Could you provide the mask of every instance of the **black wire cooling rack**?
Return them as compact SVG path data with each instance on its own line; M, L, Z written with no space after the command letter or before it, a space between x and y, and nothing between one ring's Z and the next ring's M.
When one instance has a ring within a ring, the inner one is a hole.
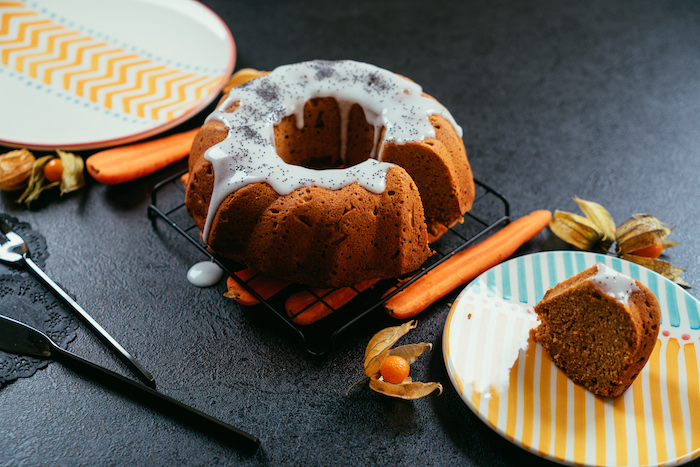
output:
M148 215L154 222L160 218L186 239L203 254L221 267L227 275L232 277L260 302L259 306L266 307L299 337L307 352L313 355L324 355L332 349L337 339L342 333L373 312L382 311L384 302L452 255L484 238L510 221L510 208L507 199L495 190L475 179L476 193L472 209L465 217L463 223L456 224L431 245L434 254L424 263L419 273L407 277L382 280L366 291L354 290L359 294L346 305L338 309L333 309L323 299L330 293L317 294L312 289L299 285L291 285L267 300L262 297L247 284L253 278L243 281L234 274L246 267L211 253L201 241L199 229L188 214L184 202L185 188L181 182L181 173L163 181L153 188L151 203L148 208ZM331 314L310 325L297 325L287 314L284 303L289 296L306 289L332 310Z

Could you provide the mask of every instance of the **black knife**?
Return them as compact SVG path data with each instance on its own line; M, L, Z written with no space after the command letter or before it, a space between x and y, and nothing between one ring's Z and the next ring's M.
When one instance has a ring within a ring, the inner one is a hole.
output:
M254 452L259 446L259 438L199 411L153 389L86 360L57 346L50 338L41 332L19 321L0 315L0 350L10 353L59 361L66 366L81 374L142 402L146 402L149 406L160 410L168 415L184 420L213 435L217 435L247 451Z

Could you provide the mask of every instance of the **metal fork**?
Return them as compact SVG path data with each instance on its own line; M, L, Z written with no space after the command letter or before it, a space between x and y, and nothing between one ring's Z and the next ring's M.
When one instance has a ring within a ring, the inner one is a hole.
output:
M73 309L96 334L104 340L106 344L116 351L118 357L122 359L148 387L155 388L155 378L137 361L108 333L77 303L59 286L31 259L29 250L23 238L13 230L9 224L0 216L0 262L17 267L21 267L31 272L50 289L68 306Z

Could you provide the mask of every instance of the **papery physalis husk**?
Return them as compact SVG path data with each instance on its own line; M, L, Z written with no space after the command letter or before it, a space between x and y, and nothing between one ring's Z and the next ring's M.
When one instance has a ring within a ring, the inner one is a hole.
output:
M36 159L34 155L27 149L19 149L0 155L0 190L7 191L13 191L18 190L27 186L29 178L32 172L32 167Z
M63 166L63 170L60 185L61 194L65 194L80 189L85 185L84 172L84 160L80 157L72 153L59 150L57 151Z
M616 250L617 255L625 259L648 268L664 276L683 287L690 287L678 277L685 270L675 267L666 261L634 255L634 252L658 242L662 244L662 252L679 244L665 239L673 231L674 227L670 226L647 214L636 214L616 228L613 218L603 206L597 203L573 197L586 217L562 211L555 211L549 226L554 234L571 245L584 250L592 250L607 253L613 243L617 241Z
M556 210L550 220L549 227L554 234L566 242L578 248L586 250L596 249L605 235L602 229L589 219L585 217L572 213Z
M441 383L433 383L411 382L410 378L406 378L410 381L399 384L391 384L379 379L371 379L369 385L371 389L382 394L394 397L408 400L412 400L424 397L431 393L437 389L441 394L442 388Z
M616 249L617 254L622 255L633 253L656 242L664 240L675 228L661 222L653 216L646 214L638 214L633 216L621 224L616 231L617 244Z
M43 191L59 185L59 182L48 182L44 174L44 167L53 156L48 155L40 158L34 162L29 180L28 186L19 198L17 202L23 202L29 207L33 201L37 199Z
M19 198L17 202L23 202L29 207L32 202L39 198L42 192L55 187L60 187L60 195L77 190L85 185L83 172L84 166L84 161L79 157L71 153L57 150L57 154L61 159L63 170L61 180L54 182L49 182L44 175L44 167L54 156L49 155L39 158L34 162L29 180L28 186Z
M637 214L628 219L619 226L616 231L617 239L616 252L622 258L648 268L664 276L670 280L684 287L691 287L679 277L685 271L663 260L634 255L634 252L660 241L664 250L676 246L677 242L666 240L666 238L675 228L658 220L653 216L646 214Z
M681 286L689 288L691 286L681 279L680 276L684 271L683 269L676 267L665 261L657 259L638 256L631 254L622 254L621 258L640 265L652 270L660 274Z
M233 88L260 76L264 72L251 68L245 68L240 70L239 70L230 77L228 81L224 86L223 93L226 94Z
M416 326L416 321L410 321L398 326L388 327L376 333L370 340L366 348L364 358L364 373L370 380L370 388L379 393L398 398L410 400L421 398L437 390L440 395L442 391L442 384L434 382L425 383L412 381L408 376L402 383L396 384L388 383L381 379L380 370L381 364L388 355L397 355L406 359L410 365L415 362L418 357L426 351L431 350L433 344L427 343L410 344L391 349L393 345L403 336ZM363 380L360 380L349 388L346 394L356 385Z
M607 251L616 239L616 228L614 220L607 210L601 205L594 202L581 199L575 196L574 200L586 217L602 230L603 236L600 240L600 247L603 251Z

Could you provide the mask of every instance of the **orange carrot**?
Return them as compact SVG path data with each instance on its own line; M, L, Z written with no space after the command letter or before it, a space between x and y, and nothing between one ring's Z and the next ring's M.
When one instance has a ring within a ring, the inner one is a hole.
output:
M162 138L129 145L116 147L97 152L86 159L87 170L94 179L104 184L116 184L130 181L148 175L188 156L198 128L179 133Z
M180 182L183 184L181 185L187 186L188 176L189 178L189 172L186 172L180 176Z
M343 287L335 289L316 289L304 290L296 293L289 297L285 304L285 308L288 314L296 324L303 325L311 324L327 316L348 303L360 293L372 287L380 279L371 279L362 282L353 287ZM317 297L322 297L322 301Z
M265 300L273 296L291 284L287 282L258 275L252 269L248 268L234 273L240 280L244 282ZM227 284L228 290L224 295L228 298L232 298L242 305L249 306L255 305L260 303L258 299L254 296L237 281L232 277L227 277Z
M436 301L458 287L513 255L518 248L538 234L548 225L551 215L549 211L539 210L512 222L485 240L457 253L434 268L385 302L384 306L389 315L398 319L405 319L415 316Z
M285 309L289 317L294 321L298 315L309 308L315 303L319 303L319 297L321 297L325 300L334 290L338 290L340 289L324 288L312 288L302 290L288 297L285 303Z

